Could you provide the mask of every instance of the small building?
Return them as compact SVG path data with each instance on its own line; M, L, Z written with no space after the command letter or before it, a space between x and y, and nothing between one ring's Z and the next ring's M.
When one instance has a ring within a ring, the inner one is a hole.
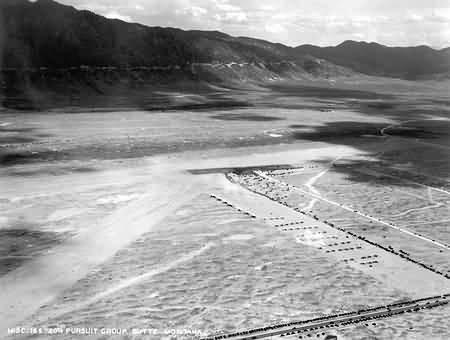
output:
M324 339L325 340L336 340L338 339L336 335L326 335Z

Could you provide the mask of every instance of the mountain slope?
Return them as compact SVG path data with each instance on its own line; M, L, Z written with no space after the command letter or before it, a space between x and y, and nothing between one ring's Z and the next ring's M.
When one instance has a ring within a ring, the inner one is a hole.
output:
M205 92L213 85L239 87L283 79L294 80L305 80L357 75L361 73L394 77L419 78L440 73L443 78L450 74L448 49L437 51L427 47L403 48L391 48L376 44L357 43L349 41L335 47L323 48L308 45L292 48L281 44L245 37L234 37L218 31L186 31L174 28L151 27L103 17L88 11L81 11L69 6L62 5L52 0L0 0L0 103L5 107L33 109L56 106L101 105L120 102L124 105L136 106L145 100L145 107L152 106L155 100L152 94L163 91L178 91L195 88Z
M349 41L345 41L339 45L332 47L318 47L311 45L301 45L294 49L301 55L308 55L327 60L333 63L354 69L354 70L365 74L372 75L414 79L425 76L448 72L450 69L450 57L448 49L436 50L426 46L406 47L388 47L376 43L372 43Z
M110 102L109 98L123 98L124 105L131 101L131 105L155 91L200 87L204 90L209 84L232 85L241 85L246 82L263 82L278 79L305 79L353 74L350 70L324 62L316 62L316 58L299 55L290 47L257 39L233 37L217 31L185 31L173 28L152 27L105 18L88 11L80 11L50 0L40 0L33 2L26 0L0 0L0 100L4 107L45 108L58 102L62 105L77 105L82 102Z
M320 63L315 59L318 58L371 75L397 76L413 78L418 75L432 74L450 71L450 66L448 49L437 51L425 46L402 48L394 48L372 43L347 41L337 46L322 48L310 45L304 45L294 48L262 40L243 37L233 37L221 32L211 31L185 31L173 28L149 27L143 25L108 19L88 11L80 11L50 0L40 0L33 2L26 0L0 0L1 61L0 68L63 68L87 65L94 67L133 67L140 66L157 67L185 67L193 64L222 63L265 63L272 64L290 62L307 71L312 70L320 75Z
M40 0L34 3L24 0L1 0L0 7L4 32L6 37L4 46L3 67L67 67L83 65L98 66L157 66L178 65L182 66L193 63L228 62L263 62L278 61L287 57L288 47L281 51L278 45L262 41L256 45L249 39L240 39L218 32L186 31L172 28L148 27L138 24L127 23L119 20L111 20L87 11L79 11L69 6L64 6L50 0Z

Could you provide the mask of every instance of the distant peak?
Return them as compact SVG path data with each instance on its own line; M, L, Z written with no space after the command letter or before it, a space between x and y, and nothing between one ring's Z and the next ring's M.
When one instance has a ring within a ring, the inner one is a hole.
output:
M375 42L358 41L350 40L345 40L345 41L337 45L336 47L343 46L364 46L368 45L379 46L383 46Z
M45 4L56 4L56 2L52 0L24 0L32 3Z
M14 6L33 5L58 5L63 6L60 4L52 0L0 0L0 5L7 6Z

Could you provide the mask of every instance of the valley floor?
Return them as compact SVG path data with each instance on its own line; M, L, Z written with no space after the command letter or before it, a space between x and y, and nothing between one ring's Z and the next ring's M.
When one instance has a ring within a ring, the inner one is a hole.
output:
M218 109L169 111L1 113L0 120L0 287L0 337L8 338L8 327L43 327L41 338L58 338L62 335L44 334L47 328L67 327L127 329L119 338L132 338L132 329L153 329L149 338L169 338L178 331L176 338L198 338L325 316L450 293L449 179L448 103L441 87L431 84L420 85L400 82L389 96L379 83L364 83L364 90L351 88L345 83L322 88L276 84L269 90L232 94L252 106ZM371 322L339 327L326 331L343 339L448 339L450 335L446 322L450 315L448 304ZM301 336L318 336L312 331ZM101 333L91 337L106 338Z

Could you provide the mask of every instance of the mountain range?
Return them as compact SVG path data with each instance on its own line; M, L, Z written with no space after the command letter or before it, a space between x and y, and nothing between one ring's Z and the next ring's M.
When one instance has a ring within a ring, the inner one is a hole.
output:
M1 87L4 97L37 88L43 91L63 92L82 83L102 92L101 86L97 86L99 79L107 84L117 79L142 83L181 81L229 82L263 81L281 79L296 79L327 78L360 74L411 79L421 79L450 75L450 49L436 50L426 46L408 47L388 47L374 43L347 41L333 47L320 47L309 45L294 47L246 37L235 37L216 31L183 30L174 28L152 27L106 18L86 10L80 10L49 0L40 0L33 2L26 0L0 0L0 47Z
M344 66L365 74L390 77L396 77L412 79L422 76L449 72L450 66L450 48L438 50L433 49L427 46L403 47L388 47L377 43L357 42L348 40L334 47L319 47L311 45L302 45L295 48L300 54L305 54L324 59L336 64Z

